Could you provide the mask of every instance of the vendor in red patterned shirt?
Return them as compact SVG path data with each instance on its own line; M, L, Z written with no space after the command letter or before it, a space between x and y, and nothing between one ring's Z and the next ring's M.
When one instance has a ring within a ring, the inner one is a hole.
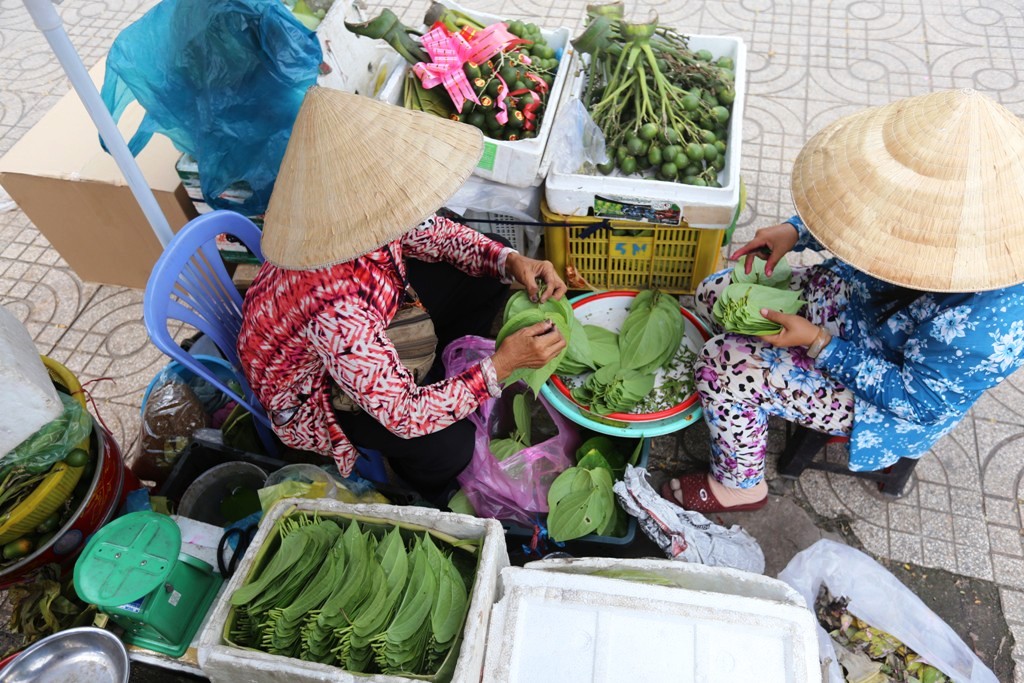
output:
M266 261L246 295L238 351L247 379L271 418L276 434L286 446L332 457L342 475L349 475L361 448L381 451L395 472L426 499L442 506L455 489L454 479L471 460L475 430L466 418L487 398L499 395L502 381L516 369L542 367L566 345L554 326L543 322L506 338L494 355L459 375L444 379L439 360L444 344L465 334L487 334L507 294L507 282L518 281L539 298L562 297L567 289L549 262L526 258L499 242L435 212L463 185L482 155L482 138L476 128L334 90L311 87L298 115L265 218L261 245ZM410 285L430 315L438 337L437 362L420 384L402 361L386 330L401 307L410 300Z

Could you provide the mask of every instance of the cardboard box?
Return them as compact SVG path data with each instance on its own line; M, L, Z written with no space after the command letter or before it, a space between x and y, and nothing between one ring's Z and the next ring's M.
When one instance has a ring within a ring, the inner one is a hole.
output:
M163 250L113 158L101 149L97 130L75 91L70 91L0 161L0 184L82 280L144 289L151 270ZM171 227L175 232L197 214L174 168L180 154L165 136L155 135L136 159ZM123 115L119 127L126 138L134 132L144 111L135 103ZM102 85L104 66L102 61L89 72L98 88Z

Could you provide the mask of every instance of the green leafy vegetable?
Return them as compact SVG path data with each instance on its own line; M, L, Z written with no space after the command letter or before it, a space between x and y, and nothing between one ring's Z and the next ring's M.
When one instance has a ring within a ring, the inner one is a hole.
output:
M497 438L491 439L489 446L492 454L497 460L502 461L531 445L531 414L526 395L521 393L514 396L513 401L513 414L515 426L508 438Z
M601 327L593 325L582 325L589 342L592 359L596 368L618 362L620 358L618 342L618 334Z
M758 336L776 334L783 328L779 324L769 321L761 315L760 310L764 308L776 310L791 314L797 313L805 302L799 299L799 292L756 284L742 283L732 283L726 287L716 301L712 312L716 320L728 331L742 334Z
M619 333L620 364L622 368L636 370L642 373L653 373L671 359L678 350L685 332L685 324L677 299L657 290L646 290L637 294L630 306L629 313Z
M783 289L787 289L791 279L791 267L783 256L776 265L771 276L765 275L766 259L757 258L753 259L751 270L749 274L745 272L745 264L743 260L737 263L732 272L731 283L750 283Z
M574 400L587 407L589 411L602 415L627 412L634 407L653 389L655 378L654 374L645 374L638 370L622 368L616 363L600 368L590 376L582 386L571 390L571 395Z

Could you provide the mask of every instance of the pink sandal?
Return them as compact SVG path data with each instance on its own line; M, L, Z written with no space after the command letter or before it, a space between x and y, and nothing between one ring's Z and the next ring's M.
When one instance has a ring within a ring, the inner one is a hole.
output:
M671 486L672 478L663 484L660 491L661 496L667 500L686 509L702 513L748 511L759 510L767 504L768 498L767 494L761 501L731 506L723 506L714 495L709 486L706 473L699 472L680 476L675 479L679 484L678 496Z

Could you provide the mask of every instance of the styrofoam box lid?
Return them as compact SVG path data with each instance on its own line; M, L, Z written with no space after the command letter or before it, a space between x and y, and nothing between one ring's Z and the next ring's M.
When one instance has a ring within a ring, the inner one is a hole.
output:
M734 207L739 203L742 129L746 92L746 47L739 37L698 35L688 35L688 45L693 50L707 49L716 57L728 56L734 60L735 68L734 88L736 93L729 122L729 132L725 166L719 176L722 188L701 187L634 176L568 173L559 172L557 161L548 169L545 186L547 204L553 212L565 215L585 215L593 205L595 195L636 200L640 202L673 202L680 205ZM580 98L585 81L585 69L582 55L577 53L571 69L571 80L566 87L570 97ZM568 111L568 106L560 105L557 112Z
M675 683L714 681L800 682L821 680L813 618L809 610L797 604L705 590L695 590L580 574L510 568L501 572L502 597L492 610L483 677L484 682L575 683L638 681L671 681Z

